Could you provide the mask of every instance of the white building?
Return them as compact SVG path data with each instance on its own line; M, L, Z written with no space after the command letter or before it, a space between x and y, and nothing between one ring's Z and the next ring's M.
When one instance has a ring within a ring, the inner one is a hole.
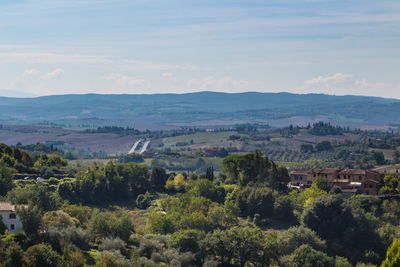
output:
M9 202L0 202L0 213L2 216L2 220L5 225L10 233L16 233L22 231L22 221L16 213L16 206L12 204Z

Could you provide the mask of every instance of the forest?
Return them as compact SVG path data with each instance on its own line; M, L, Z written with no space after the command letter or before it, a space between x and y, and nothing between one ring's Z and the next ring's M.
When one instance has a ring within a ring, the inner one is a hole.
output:
M400 227L399 174L387 174L381 177L381 181L393 194L386 197L357 195L345 199L340 189L324 178L318 177L309 188L300 190L286 188L289 180L288 170L269 159L259 151L242 155L229 155L222 160L221 171L217 173L210 165L204 173L182 172L172 172L156 166L150 167L142 163L120 163L110 161L104 165L76 166L60 156L32 153L2 144L0 148L0 193L2 202L10 202L16 205L17 213L23 224L23 231L12 234L5 225L1 225L0 261L3 266L399 266ZM36 177L45 173L46 179L18 179L16 174L22 171Z

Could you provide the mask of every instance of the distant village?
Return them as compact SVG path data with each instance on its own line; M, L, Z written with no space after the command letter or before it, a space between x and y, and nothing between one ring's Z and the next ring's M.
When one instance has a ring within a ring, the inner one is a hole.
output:
M381 185L380 180L381 175L388 172L393 172L398 173L399 169L393 169L387 170L386 168L382 168L371 170L352 169L342 168L314 168L316 169L302 170L295 170L290 173L290 180L289 187L294 188L299 188L309 187L317 177L322 177L327 179L337 186L341 188L343 194L346 198L357 194L374 195L379 195L379 190Z

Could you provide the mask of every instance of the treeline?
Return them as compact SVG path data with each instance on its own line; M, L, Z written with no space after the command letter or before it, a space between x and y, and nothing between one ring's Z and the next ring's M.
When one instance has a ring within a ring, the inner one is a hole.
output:
M131 135L140 134L140 131L128 126L129 127L110 126L100 126L95 129L86 129L85 132L88 133L112 133L122 135Z
M126 199L135 199L139 194L144 193L148 190L151 190L151 185L157 186L157 184L152 184L147 165L141 165L133 163L121 164L114 164L110 162L103 167L101 167L94 165L83 172L79 172L75 175L76 179L72 181L67 181L59 184L58 188L58 192L61 197L73 203L87 203L96 204L100 203L125 200Z
M14 148L0 143L0 164L2 164L9 168L11 172L16 173L24 173L37 175L41 175L46 177L50 177L56 175L60 175L68 173L71 169L68 169L68 161L57 154L51 154L51 155L40 153L35 153L31 154L24 151L18 148Z

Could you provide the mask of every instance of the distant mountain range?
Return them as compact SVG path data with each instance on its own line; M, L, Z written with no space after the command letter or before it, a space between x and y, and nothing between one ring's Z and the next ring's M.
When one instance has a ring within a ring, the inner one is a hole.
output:
M275 126L282 126L291 124L302 125L321 120L343 125L349 125L357 127L369 127L376 128L400 125L400 100L374 97L354 96L336 96L320 94L262 93L251 92L241 93L197 92L199 93L175 94L128 95L103 95L95 94L73 95L59 95L29 98L22 98L0 97L0 123L5 124L24 124L53 123L66 126L111 125L129 125L141 128L160 128L170 126L199 126L230 125L251 122L265 123Z

